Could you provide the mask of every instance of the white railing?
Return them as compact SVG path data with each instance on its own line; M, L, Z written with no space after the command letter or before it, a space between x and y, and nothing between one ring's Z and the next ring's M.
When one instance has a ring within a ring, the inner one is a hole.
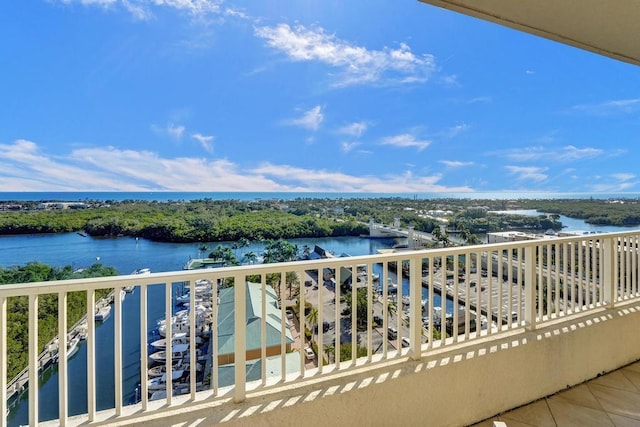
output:
M177 396L185 393L191 403L230 397L241 403L249 392L362 367L404 357L419 359L431 350L522 328L529 331L560 318L639 297L638 266L640 232L597 234L562 238L297 262L64 281L0 286L0 402L1 426L7 423L7 401L15 391L28 384L30 425L39 421L38 378L43 363L49 363L50 353L43 359L43 346L38 341L39 299L46 294L58 295L58 404L60 425L68 424L69 390L67 354L67 299L71 292L86 291L87 411L82 419L95 422L103 411L115 420L133 412L152 413L164 405L190 404ZM207 351L190 344L188 353L173 353L180 347L167 338L165 368L170 373L176 358L189 367L185 379L166 375L166 395L156 402L148 380L151 367L148 334L157 320L164 320L168 337L174 323L188 332L189 342L194 344L202 331ZM114 402L111 410L97 411L97 358L95 310L105 302L95 300L98 290L111 289L113 325ZM125 400L123 369L123 310L121 293L131 285L140 293L139 316L139 402L130 406ZM28 298L28 368L14 381L8 378L7 306L10 298ZM176 315L176 287L190 286L189 307L204 306L198 310L189 310L184 324ZM157 295L159 288L164 301L163 315L152 319L150 294ZM210 295L200 302L194 287L204 279L211 285ZM247 361L258 360L260 368L247 377ZM350 292L354 282L358 291Z

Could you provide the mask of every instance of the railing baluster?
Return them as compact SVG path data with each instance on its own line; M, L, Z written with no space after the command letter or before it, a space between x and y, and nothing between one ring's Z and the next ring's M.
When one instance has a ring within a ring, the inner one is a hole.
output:
M173 345L172 341L173 337L173 325L172 318L173 314L172 305L172 296L173 286L171 281L167 281L165 284L165 356L165 375L166 379L165 383L166 395L166 402L167 406L170 406L172 402L173 392L172 369L173 357ZM191 293L195 292L193 285L190 289ZM191 307L191 315L193 315L193 307Z
M300 371L303 376L306 375L306 356L305 352L306 342L306 305L304 292L299 292L299 309L300 317L299 315L300 331L299 337L300 339ZM286 272L282 272L286 276ZM291 293L288 297L292 297ZM338 274L337 270L335 274Z
M340 298L341 290L338 284L339 276L339 269L337 269L336 273L336 282L334 286L335 298L335 350L336 360L335 369L339 371L341 363L340 357L341 351L341 324L340 320L341 320ZM324 283L324 275L322 279ZM321 281L320 277L318 280Z
M148 317L147 294L148 289L146 283L145 285L140 285L140 344L141 380L140 391L141 403L143 412L147 411L148 405L148 332Z
M67 350L68 341L67 332L67 292L58 292L58 367L59 411L59 422L61 426L67 425L68 409L68 373Z
M239 403L245 400L246 396L246 286L243 285L240 274L234 275L234 295L235 299L234 306L234 318L235 330L234 345L235 349L234 368L235 377L234 402ZM304 344L304 331L301 329L301 344Z
M536 330L536 294L537 294L535 281L536 277L536 250L537 246L529 245L525 247L524 255L525 275L524 283L525 289L524 293L525 305L525 326L527 330Z
M357 272L357 268L353 263L350 267L351 271L351 278L352 282L351 291L351 331L352 361L352 366L355 366L357 357L357 341L358 333L357 324L358 320L357 315L357 307L358 293L356 279ZM340 286L341 282L337 282L336 286Z
M190 286L189 299L189 310L190 314L189 319L189 330L188 334L189 338L189 352L190 390L191 400L195 399L196 385L196 367L197 363L196 350L196 338L197 334L196 325L196 318L198 314L196 303L196 286L195 281L188 282ZM171 373L172 375L172 371L166 371Z
M367 272L366 278L367 302L367 311L368 315L367 322L367 340L368 344L367 349L367 361L371 362L373 354L373 295L373 266L371 263L367 263L365 267Z
M388 265L385 260L383 263L383 271L381 276L379 279L379 284L382 289L382 298L383 320L383 333L382 331L383 339L383 358L386 359L388 355L388 334L389 320L390 314L388 304L388 289L387 285L388 269ZM338 336L339 332L338 328L336 328L336 336ZM337 349L335 354L338 354L339 349Z
M218 295L219 289L219 278L213 279L212 289L213 307L212 314L211 337L211 346L210 344L212 358L211 379L212 383L213 395L217 395L219 386L218 369L219 364L218 355L218 341L219 337L218 332L218 321L219 299ZM283 368L283 375L285 375L286 370Z
M95 289L90 289L85 292L87 292L87 338L86 342L87 348L87 406L89 423L95 421L96 409L96 384L95 377L96 373L95 364L96 356L95 347L96 342L95 335L95 313L96 309L95 298Z
M410 299L410 351L409 356L414 360L419 360L421 356L421 351L422 345L421 341L422 333L421 310L421 259L414 257L410 259L409 289Z
M114 350L115 400L115 406L116 416L122 415L123 399L122 368L122 301L121 292L123 292L121 287L114 288L113 303L115 312L114 323Z
M261 372L262 386L266 385L267 375L267 333L266 322L268 314L267 312L266 301L267 297L266 290L266 279L265 275L262 275L261 280L261 309L262 313L261 318L261 357L260 355L261 363ZM303 276L299 273L299 277Z
M7 298L0 296L0 426L6 426L7 412L7 334Z
M318 351L317 356L319 373L323 373L324 357L325 354L324 349L324 316L323 312L324 306L324 285L319 283L319 271L317 271L318 275L317 288L318 288L317 295L317 305L318 311L317 315L318 333Z
M286 345L286 336L287 326L289 322L287 321L286 312L287 308L285 302L284 294L285 288L284 283L284 279L281 274L280 280L276 284L279 288L280 302L281 324L281 381L285 382L286 378L286 354L287 350ZM263 276L267 276L264 273ZM293 317L292 320L293 323Z
M603 278L602 278L605 297L605 303L608 309L612 309L616 301L617 297L616 269L615 264L616 261L615 256L617 249L614 243L614 238L602 238L602 243L604 254L604 263Z
M29 423L32 427L38 424L39 394L38 378L39 368L38 321L38 312L39 294L30 294L29 299L28 328L29 334L28 343L29 341L29 372L28 374L29 378L28 382L29 394Z

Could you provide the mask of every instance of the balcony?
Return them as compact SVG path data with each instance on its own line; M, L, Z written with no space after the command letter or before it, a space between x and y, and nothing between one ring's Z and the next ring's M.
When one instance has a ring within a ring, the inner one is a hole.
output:
M29 424L93 425L172 424L206 425L224 422L229 425L290 423L351 425L356 422L372 425L469 425L539 399L632 363L640 358L639 246L640 231L562 238L261 265L123 276L81 280L0 286L0 411L4 426L15 394L28 393ZM58 301L57 420L45 420L40 411L44 398L37 387L39 376L51 358L51 348L38 343L39 303L44 295L55 295ZM8 378L7 323L9 299L25 297L28 311L28 366L16 382ZM67 353L73 334L67 334L68 296L77 291L86 291L86 351L75 356L86 358L86 372L71 371ZM96 296L109 293L113 331L104 348L97 344L103 327L94 315L105 302ZM149 333L163 328L168 336L188 340L188 347L166 338L164 359L153 359ZM87 375L80 392L87 407L78 414L70 412L73 376ZM164 385L149 381L151 367L170 371L179 358L181 376L165 376ZM97 366L98 355L113 354L108 363L111 381L104 381L104 365ZM140 302L125 307L121 296L132 287ZM136 399L130 400L133 365ZM179 301L199 309L180 311Z

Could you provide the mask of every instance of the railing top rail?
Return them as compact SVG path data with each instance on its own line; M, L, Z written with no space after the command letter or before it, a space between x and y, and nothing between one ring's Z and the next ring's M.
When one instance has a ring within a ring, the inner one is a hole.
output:
M256 264L210 269L181 270L153 273L146 275L126 275L16 284L0 285L0 296L7 297L36 294L55 293L63 291L80 291L91 289L115 288L132 285L147 285L194 280L204 278L215 280L233 276L238 273L252 271L248 274L268 274L286 271L318 270L325 268L335 268L389 262L464 254L469 253L532 247L542 244L558 244L606 238L622 238L640 234L640 229L634 229L627 232L602 233L544 239L526 240L477 245L402 251L371 255L363 255L347 257L334 257L315 260L308 260L266 264Z

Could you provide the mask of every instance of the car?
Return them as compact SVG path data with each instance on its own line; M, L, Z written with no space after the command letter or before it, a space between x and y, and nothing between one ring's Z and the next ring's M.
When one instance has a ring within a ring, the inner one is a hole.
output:
M286 312L286 317L289 319L293 319L294 315L294 313L291 309L287 309Z
M315 354L312 348L308 347L305 347L304 349L305 355L307 360L314 360L315 356Z
M392 327L388 327L388 338L393 340L397 338L398 330Z
M402 339L402 347L409 347L410 345L410 340L408 338L404 337Z

